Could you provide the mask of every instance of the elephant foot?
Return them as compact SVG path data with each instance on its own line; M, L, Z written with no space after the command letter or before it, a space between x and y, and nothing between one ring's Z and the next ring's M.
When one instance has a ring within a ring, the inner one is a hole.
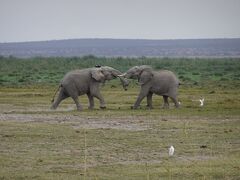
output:
M51 106L50 109L52 110L56 110L56 107L55 106Z
M93 110L95 108L90 106L88 108L89 110Z
M79 111L82 111L83 110L82 106L81 106L77 107L78 112Z
M165 109L169 109L169 105L163 105L162 108Z
M135 110L139 108L135 106L130 106L132 107L130 108Z
M100 106L100 109L106 109L106 106Z
M147 105L146 108L149 109L153 109L153 106L151 105Z

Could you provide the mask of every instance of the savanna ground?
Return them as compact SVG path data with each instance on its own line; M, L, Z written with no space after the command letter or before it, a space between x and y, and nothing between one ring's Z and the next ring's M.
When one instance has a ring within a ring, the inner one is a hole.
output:
M36 58L32 59L0 58L0 179L240 179L240 96L239 92L240 84L240 59L171 59L143 58L139 59L109 58L99 58L89 56L81 58ZM118 80L107 82L101 90L107 105L107 110L100 110L98 101L94 110L87 110L88 103L86 96L81 96L80 100L84 107L82 112L77 111L71 99L65 100L55 112L49 109L51 100L59 81L66 72L72 69L91 67L97 64L102 64L111 66L123 71L135 65L150 64L156 69L168 69L174 71L183 83L179 90L179 99L181 103L181 108L175 110L172 103L170 109L162 109L162 96L153 96L154 109L150 110L145 107L146 99L142 103L141 109L131 111L130 107L134 102L140 88L132 81L128 91L124 91L120 86ZM174 156L168 157L168 148L172 144L175 148ZM198 100L202 97L206 98L204 107L200 107Z

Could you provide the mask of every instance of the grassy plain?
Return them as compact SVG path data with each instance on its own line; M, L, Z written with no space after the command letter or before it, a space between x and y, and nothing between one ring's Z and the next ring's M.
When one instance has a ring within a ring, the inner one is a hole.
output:
M189 59L153 59L143 58L139 60L129 59L100 59L86 60L86 67L90 67L96 64L106 64L124 71L136 64L150 64L156 68L166 67L176 73L184 83L179 89L179 98L181 102L181 108L162 109L162 96L153 96L154 109L148 110L145 106L147 101L143 100L141 109L135 110L130 109L137 96L139 87L132 82L128 91L122 91L117 80L106 83L102 90L107 106L107 110L100 110L96 100L96 108L91 111L87 109L88 104L86 96L81 96L80 100L84 107L82 112L75 111L75 106L71 99L64 101L56 111L49 110L50 101L59 81L65 72L74 68L78 63L82 68L85 61L78 58L65 60L61 59L34 59L36 60L1 59L0 94L0 179L240 179L240 96L239 92L240 82L239 76L240 64L238 59L203 60ZM168 157L168 148L171 144L175 147L175 153L173 157ZM205 97L205 107L199 107L199 97ZM59 61L59 68L54 66ZM65 63L65 68L60 65Z

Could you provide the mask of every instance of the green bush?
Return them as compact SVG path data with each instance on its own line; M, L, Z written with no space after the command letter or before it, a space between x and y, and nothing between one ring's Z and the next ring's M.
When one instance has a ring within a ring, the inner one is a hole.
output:
M192 75L199 75L199 72L193 72Z
M215 76L223 76L223 74L218 72L214 73Z

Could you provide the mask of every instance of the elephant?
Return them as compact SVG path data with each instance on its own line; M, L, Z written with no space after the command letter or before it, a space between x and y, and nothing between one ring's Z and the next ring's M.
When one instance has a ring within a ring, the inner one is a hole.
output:
M53 97L51 109L56 109L62 100L67 99L65 98L71 97L74 101L78 110L80 111L83 109L82 106L79 101L78 96L85 95L86 93L89 101L89 109L93 109L94 107L94 97L96 97L100 102L100 108L102 109L106 108L104 99L100 92L100 85L101 83L105 83L106 80L111 80L118 77L118 75L122 74L121 72L111 67L107 66L96 66L96 67L72 71L66 74L62 80L58 88ZM125 79L121 77L119 77L121 82L124 89L127 90L128 83L127 79ZM54 100L55 94L59 91L58 97L57 98L55 102Z
M177 109L179 106L177 95L178 88L180 84L180 83L178 79L173 72L166 70L154 71L151 66L144 65L140 65L142 66L135 66L131 68L126 72L120 76L124 78L131 79L137 79L138 83L141 87L140 92L137 99L135 103L132 107L133 109L137 109L140 105L141 101L146 97L147 97L147 107L151 109L153 108L152 103L152 95L155 94L163 96L164 102L164 108L169 108L168 96L169 97L173 100L173 101Z

